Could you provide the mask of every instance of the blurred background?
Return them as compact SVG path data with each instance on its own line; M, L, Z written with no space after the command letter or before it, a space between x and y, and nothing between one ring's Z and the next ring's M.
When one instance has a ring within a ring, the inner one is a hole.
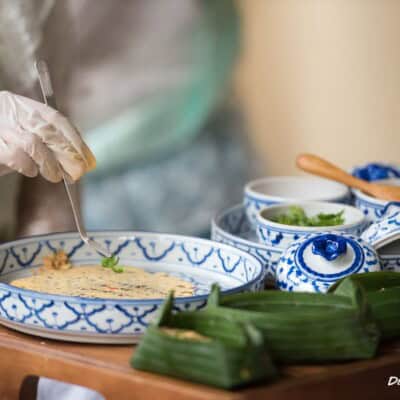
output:
M264 174L288 174L297 173L294 164L295 155L302 151L315 152L347 168L370 161L382 161L399 163L400 133L400 50L398 44L400 33L400 2L389 0L262 0L242 1L237 2L242 20L242 54L236 76L236 88L248 125L248 132L254 151L262 161Z
M294 164L295 154L305 151L317 153L347 168L370 161L398 162L400 116L400 51L398 45L400 34L400 2L389 0L174 0L96 1L96 9L90 0L57 1L53 0L3 0L0 5L0 35L3 39L0 50L0 88L39 98L32 63L35 53L39 53L49 61L61 108L81 130L98 160L98 168L84 179L81 186L82 205L88 229L113 228L164 231L207 236L211 219L219 209L241 202L243 184L254 176L297 174ZM4 177L1 182L9 188L2 201L3 216L3 227L10 225L18 211L15 205L19 185L17 177ZM52 202L46 203L46 212L27 214L52 219ZM28 197L36 190L19 191Z

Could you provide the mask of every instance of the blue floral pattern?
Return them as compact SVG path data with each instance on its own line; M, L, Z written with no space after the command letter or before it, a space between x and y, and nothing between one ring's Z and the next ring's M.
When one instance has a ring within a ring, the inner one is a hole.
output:
M361 210L371 223L381 218L385 208L388 203L384 202L383 205L381 200L373 201L375 199L367 200L359 196L356 190L354 193L355 195L354 202L354 206Z
M275 227L267 223L264 224L258 221L257 232L260 241L270 247L277 248L283 251L294 241L302 237L309 235L310 231L307 227L303 229L300 226L297 230L293 227L290 229L285 229L283 226ZM363 231L365 227L365 219L358 224L346 228L339 226L333 230L355 235L360 235Z
M232 208L222 213L215 218L212 223L212 231L211 236L213 240L230 245L253 255L263 264L265 271L265 278L270 281L275 281L275 272L277 264L282 253L280 249L271 248L258 242L257 235L255 231L252 227L245 213L244 207L239 205Z
M268 206L270 206L278 203L277 201L267 200L263 200L252 196L247 193L245 193L243 205L245 210L245 212L251 225L256 226L256 221L258 212L262 209Z

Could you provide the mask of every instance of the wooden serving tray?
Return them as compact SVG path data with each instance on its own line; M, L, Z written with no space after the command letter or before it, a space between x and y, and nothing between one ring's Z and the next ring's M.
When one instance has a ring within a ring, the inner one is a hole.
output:
M287 367L282 370L283 378L272 384L260 385L230 392L134 370L130 367L129 362L135 346L91 345L75 344L38 338L15 332L0 326L0 400L18 400L21 384L27 376L43 376L88 387L99 392L108 400L147 400L151 399L156 400L215 400L256 400L260 399L275 400L289 400L298 399L317 400L358 399L367 400L400 399L400 386L395 385L388 387L387 383L390 376L400 376L400 342L388 344L382 348L378 357L373 360L319 366L295 366Z

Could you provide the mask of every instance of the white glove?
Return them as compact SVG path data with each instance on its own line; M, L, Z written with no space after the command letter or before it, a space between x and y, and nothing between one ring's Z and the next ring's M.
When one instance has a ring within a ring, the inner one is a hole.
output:
M0 91L0 175L7 174L13 170L29 177L34 177L39 173L46 179L52 182L59 182L62 178L63 169L72 181L76 181L87 172L95 168L96 162L94 156L82 139L79 133L63 115L42 103L4 91Z

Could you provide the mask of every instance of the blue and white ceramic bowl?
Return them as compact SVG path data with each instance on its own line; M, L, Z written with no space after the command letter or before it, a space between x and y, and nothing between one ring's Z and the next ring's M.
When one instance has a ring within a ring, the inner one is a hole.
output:
M381 218L371 225L364 231L361 237L366 241L372 245L376 249L381 248L397 240L400 240L400 202L390 202L384 209Z
M251 254L261 261L264 267L266 281L275 282L275 270L279 259L282 254L281 250L267 246L258 242L258 238L255 230L249 222L245 213L243 205L238 205L220 213L212 220L211 233L212 240L230 245Z
M373 222L381 218L384 212L385 208L389 202L385 200L378 199L372 196L368 195L364 193L359 190L353 189L354 199L354 205L362 211L370 222ZM380 180L379 183L386 184L395 185L400 186L400 179L391 178L391 179Z
M360 236L366 225L366 220L362 212L354 207L342 204L323 202L298 202L291 204L285 204L270 206L263 209L257 214L257 234L261 242L271 247L279 249L283 251L294 241L309 234L314 233L323 232L329 230ZM285 225L272 221L278 215L287 213L289 208L294 205L303 208L307 216L311 217L320 213L331 214L335 214L343 210L344 224L330 227L314 227Z
M318 292L324 293L338 280L352 274L377 271L381 271L381 265L376 251L360 238L351 235L335 233L325 233L306 236L292 243L282 256L279 262L276 273L277 284L280 289L285 291Z
M340 203L349 203L351 200L351 194L349 190L346 186L336 182L318 177L300 176L287 176L285 177L277 176L254 180L248 183L244 189L244 205L249 222L255 226L258 212L265 207L286 202L303 201L324 201Z
M94 264L99 262L99 256L84 244L77 233L65 233L28 238L0 245L0 323L13 329L35 335L68 341L102 343L135 343L154 317L164 299L127 300L95 299L47 294L23 289L11 286L8 282L32 273L32 269L41 265L43 257L56 250L63 249L75 265ZM108 247L110 251L119 256L121 264L139 267L151 272L163 271L183 278L193 283L195 290L195 295L191 297L177 298L175 304L177 310L199 309L204 306L211 284L215 282L219 284L225 293L258 290L262 287L263 267L258 259L249 254L229 246L206 240L182 236L134 232L110 232L95 232L91 236Z
M393 271L400 272L400 203L392 202L385 207L381 218L371 225L368 229L364 231L361 237L376 249L378 249L378 253L380 257L383 269Z

